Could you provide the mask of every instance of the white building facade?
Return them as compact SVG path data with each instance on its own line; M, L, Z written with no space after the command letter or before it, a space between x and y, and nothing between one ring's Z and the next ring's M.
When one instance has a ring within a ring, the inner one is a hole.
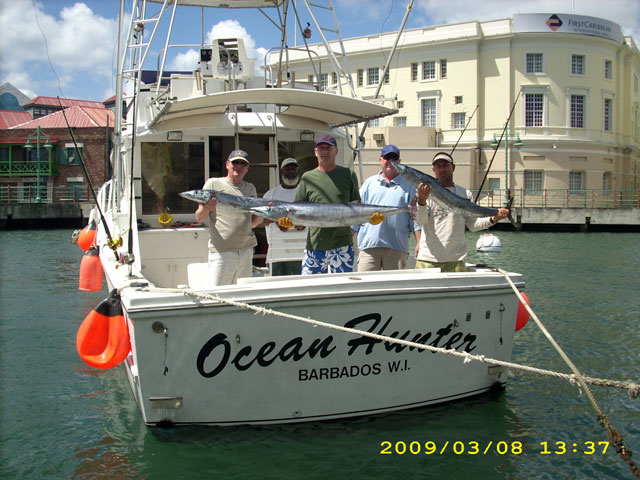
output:
M615 206L617 202L638 200L637 191L640 187L640 53L632 38L623 36L617 24L599 18L562 14L520 14L511 18L492 21L463 23L406 30L402 34L386 75L384 68L398 32L346 39L342 42L348 55L352 82L357 96L372 100L381 81L379 100L398 109L398 113L368 126L365 134L367 175L377 169L377 150L386 143L395 143L401 148L404 160L430 173L430 160L436 151L451 151L456 143L456 182L476 190L486 177L484 190L505 196L507 188L522 202L522 197L543 202L556 195L599 206ZM345 80L328 59L323 44L309 45L322 59L314 72L306 52L290 57L290 70L298 81L307 80L322 89L338 91L337 82ZM513 112L499 150L494 149L513 107ZM350 91L343 85L343 94Z

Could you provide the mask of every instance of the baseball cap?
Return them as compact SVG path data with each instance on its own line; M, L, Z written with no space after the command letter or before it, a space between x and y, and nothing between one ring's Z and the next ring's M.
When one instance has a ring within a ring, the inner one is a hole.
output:
M398 147L392 144L388 144L390 145L387 145L382 148L380 156L383 157L390 154L394 154L400 157L400 151Z
M316 146L322 143L326 143L337 147L337 143L335 138L333 136L329 135L322 135L316 140L315 145Z
M286 166L291 164L295 164L296 166L300 166L299 165L296 159L291 157L287 158L285 158L281 163L280 168L284 168Z
M452 164L454 164L453 157L452 159L451 155L445 152L439 152L434 155L432 162L432 166L436 161L440 160L444 160Z
M229 154L228 159L228 161L240 160L249 163L248 153L242 150L234 150Z

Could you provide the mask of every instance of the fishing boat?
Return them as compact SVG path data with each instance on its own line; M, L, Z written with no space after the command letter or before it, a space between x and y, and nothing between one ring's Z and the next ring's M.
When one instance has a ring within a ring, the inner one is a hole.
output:
M432 269L274 277L261 274L267 269L256 264L256 275L226 286L206 286L208 228L194 223L195 204L178 193L201 188L207 178L223 175L224 158L237 147L249 152L251 168L245 179L256 185L259 195L277 184L279 160L294 156L305 171L315 167L314 140L326 133L337 138L340 164L353 169L360 150L358 128L366 121L392 114L394 109L357 98L348 92L322 92L314 81L297 82L287 66L287 17L299 15L294 3L283 0L180 0L154 1L135 0L131 17L121 12L122 45L117 74L117 123L114 141L113 178L100 189L92 218L96 245L87 261L87 275L103 275L112 294L84 320L76 340L79 353L86 362L100 369L123 365L146 425L208 424L213 425L268 424L336 419L421 407L480 394L506 383L509 372L502 366L467 360L473 355L504 361L511 359L519 301L503 275L490 269L470 266L469 272L447 273ZM259 8L278 28L279 46L272 51L277 62L267 62L260 78L241 38L199 38L192 44L171 44L171 29L179 23L181 9L215 10L208 21L225 8ZM180 49L196 53L192 71L169 72L164 65ZM334 64L339 83L352 81L347 64ZM525 288L521 274L509 272L509 278L520 289ZM318 23L311 2L304 2L310 16Z

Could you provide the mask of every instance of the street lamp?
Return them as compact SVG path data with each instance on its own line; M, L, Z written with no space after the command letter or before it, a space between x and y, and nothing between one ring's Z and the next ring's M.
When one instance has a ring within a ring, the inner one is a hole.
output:
M41 203L40 188L40 142L41 138L45 140L44 148L46 148L49 156L50 156L50 152L53 146L50 142L50 136L46 134L42 133L40 125L38 125L36 129L36 134L28 135L27 142L23 147L29 151L33 148L31 141L34 137L36 140L36 163L37 185L37 189L36 194L35 203Z
M504 136L505 154L505 194L506 192L505 204L507 204L510 198L509 170L509 150L510 146L509 139L509 133L508 128L505 128ZM518 133L516 133L515 138L512 145L515 147L519 147L523 145ZM494 133L492 142L490 147L496 148L499 144L498 135ZM513 140L514 134L511 134Z

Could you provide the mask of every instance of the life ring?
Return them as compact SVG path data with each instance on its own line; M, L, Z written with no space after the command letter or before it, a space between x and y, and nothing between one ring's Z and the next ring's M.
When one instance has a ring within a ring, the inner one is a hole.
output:
M158 216L158 222L159 222L161 226L165 227L169 226L172 222L172 217L170 213L166 210Z

